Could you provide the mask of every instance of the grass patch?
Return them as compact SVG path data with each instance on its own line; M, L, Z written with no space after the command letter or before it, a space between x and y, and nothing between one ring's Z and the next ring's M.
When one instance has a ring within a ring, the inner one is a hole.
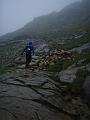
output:
M11 44L13 43L9 43L3 47L0 47L0 74L2 74L8 71L8 70L15 69L13 65L12 69L11 67L8 67L8 65L13 64L14 59L20 54L20 50L22 49L24 45L21 43L15 43Z
M57 62L52 65L50 63L47 69L49 70L47 71L54 72L61 72L59 71L67 69L72 63L73 65L73 61L70 59L65 59L61 60L55 61Z
M76 67L85 66L86 64L90 63L90 48L88 48L82 51L82 53L81 54L75 53L75 52L73 53L73 59L75 64L76 64ZM82 62L81 63L79 61L81 60ZM79 62L79 63L78 62Z
M90 48L86 49L83 51L83 54L81 54L81 59L85 58L84 59L86 60L82 63L86 64L90 63Z
M4 73L9 72L16 69L16 66L14 64L13 67L9 67L9 66L2 65L0 68L0 76L2 74L6 74Z
M74 39L69 41L66 41L61 47L64 49L68 50L73 48L78 47L86 43L90 42L89 38L90 40L90 34L88 33L85 34L85 35L78 39Z
M83 36L80 38L69 40L67 40L63 43L65 44L56 44L58 43L53 44L53 43L50 45L49 46L50 49L57 49L55 48L59 49L63 49L67 50L77 47L79 47L85 44L85 43L89 43L90 41L90 33L89 32L87 33Z

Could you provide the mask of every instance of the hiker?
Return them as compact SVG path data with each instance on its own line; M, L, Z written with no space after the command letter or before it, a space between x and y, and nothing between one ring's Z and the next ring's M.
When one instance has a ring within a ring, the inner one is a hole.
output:
M24 52L25 54L26 52L26 68L30 67L29 66L30 61L31 63L32 57L32 53L34 56L34 48L31 41L30 43L29 41L29 43L24 49L21 54L22 56Z

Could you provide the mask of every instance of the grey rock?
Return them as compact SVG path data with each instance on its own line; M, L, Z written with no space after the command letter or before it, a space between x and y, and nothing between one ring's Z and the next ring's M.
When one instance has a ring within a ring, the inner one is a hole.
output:
M90 76L88 76L85 81L84 86L84 88L86 96L87 102L90 108Z
M81 53L82 51L88 48L90 48L90 43L87 43L83 45L82 46L71 49L70 51L75 52Z
M86 67L85 66L79 67L73 67L73 64L72 66L63 71L62 70L59 74L60 81L65 82L69 82L69 83L73 82L73 81L76 77L76 71L77 73L78 69L82 69Z
M86 68L89 72L90 71L90 63L86 65Z
M84 108L84 104L79 100L72 100L72 96L70 96L71 102L64 96L62 94L60 87L60 83L49 77L53 73L49 73L44 71L32 71L29 69L18 69L15 71L2 76L0 82L0 120L23 120L65 120L70 120L74 119L70 116L74 116L73 117L83 111L83 116L87 115L86 112L86 110L89 114L86 104ZM74 72L75 74L75 70L73 70ZM5 79L2 78L5 77ZM80 120L82 120L81 117ZM81 108L80 106L81 104Z

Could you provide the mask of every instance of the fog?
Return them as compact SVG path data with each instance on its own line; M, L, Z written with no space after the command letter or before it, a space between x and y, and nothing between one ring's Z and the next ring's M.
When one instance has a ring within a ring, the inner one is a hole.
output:
M32 18L42 15L47 14L54 11L59 11L67 5L73 2L78 1L80 0L0 0L0 35L6 34L6 33L14 31L17 29L18 29L24 26L24 25L32 20L34 19Z

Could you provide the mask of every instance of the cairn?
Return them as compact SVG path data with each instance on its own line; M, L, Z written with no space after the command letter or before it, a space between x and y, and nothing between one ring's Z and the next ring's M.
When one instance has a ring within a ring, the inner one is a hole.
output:
M60 50L54 49L56 50L50 51L46 54L44 54L41 56L34 56L31 63L30 64L30 69L34 70L38 69L39 70L46 70L46 69L48 65L52 65L56 63L58 60L64 59L68 58L66 59L71 59L71 52L59 49ZM21 65L24 64L25 64L25 54L21 59L20 57L15 59L15 63L20 65L21 63Z
M31 64L31 68L42 70L46 70L46 69L49 64L53 64L52 65L58 61L59 60L64 59L68 58L66 59L71 59L71 52L63 50L59 50L61 49L57 50L49 51L47 55L42 55L44 56L37 58L40 60L37 60L37 63L36 61L34 65Z

